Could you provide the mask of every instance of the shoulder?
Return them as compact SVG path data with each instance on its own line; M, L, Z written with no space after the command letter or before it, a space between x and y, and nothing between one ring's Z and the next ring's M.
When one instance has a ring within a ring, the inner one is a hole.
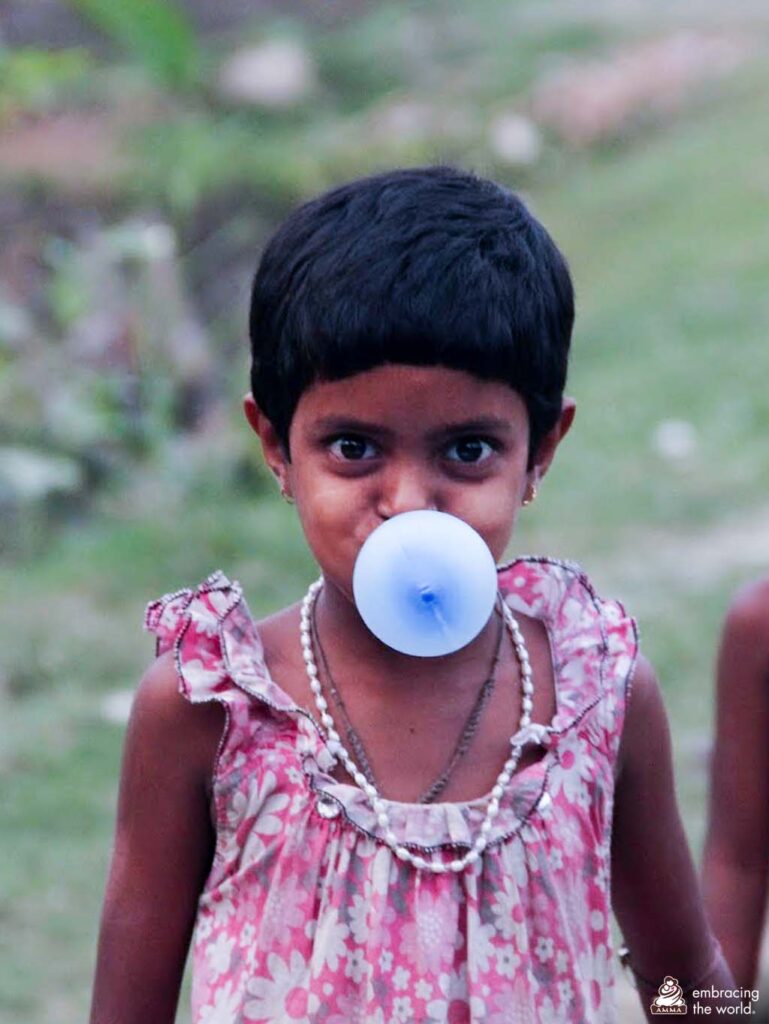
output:
M769 577L747 584L734 596L726 615L721 635L717 663L717 696L719 729L726 735L726 730L735 728L734 721L740 721L739 731L743 732L749 726L756 727L759 721L765 723L769 706L766 699L769 680Z
M172 716L188 704L179 691L177 674L173 652L169 650L157 657L148 667L142 676L135 695L134 710L139 708L149 713Z
M646 657L639 655L631 678L617 765L618 775L655 747L658 742L666 743L669 737L669 726L663 698L656 672Z
M136 690L129 722L127 742L143 753L148 765L162 762L182 768L208 785L224 723L224 709L215 701L199 705L190 702L180 689L179 677L173 652L168 651L154 660L144 673Z
M629 724L643 723L655 716L664 715L664 705L657 674L650 662L645 656L639 654L632 677L630 681L627 714Z
M763 641L767 649L769 649L769 576L744 585L734 597L727 612L725 623L725 629L741 636L754 637Z

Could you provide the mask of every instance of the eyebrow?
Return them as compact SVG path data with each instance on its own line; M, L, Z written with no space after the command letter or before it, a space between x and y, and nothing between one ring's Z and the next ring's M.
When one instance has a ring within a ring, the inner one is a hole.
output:
M512 430L510 422L506 419L501 417L483 417L474 419L459 421L449 424L432 433L438 435L443 435L459 433L488 433L501 432L509 435Z
M319 433L346 432L377 435L387 437L394 437L395 431L376 423L346 416L328 416L316 421L315 428ZM501 417L483 417L453 422L429 432L428 437L442 437L454 434L467 433L486 433L501 432L509 435L512 429L509 421Z
M392 434L390 430L379 424L358 419L347 416L328 416L316 421L314 428L319 433L343 431L362 433Z

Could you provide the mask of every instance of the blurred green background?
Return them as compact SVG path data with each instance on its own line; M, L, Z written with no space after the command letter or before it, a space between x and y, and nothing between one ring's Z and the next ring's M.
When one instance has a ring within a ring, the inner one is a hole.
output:
M703 838L714 654L720 621L733 588L769 567L769 108L769 9L757 2L697 3L490 0L415 2L162 2L158 0L7 0L0 9L0 1014L3 1024L66 1024L86 1020L99 910L110 846L123 726L132 690L153 652L140 624L147 600L198 581L218 566L241 581L256 616L298 599L314 572L292 513L278 498L239 410L248 370L245 322L249 280L268 232L294 203L334 183L387 166L448 160L489 175L521 191L567 253L578 290L578 316L570 390L579 403L577 424L514 542L516 548L581 560L602 591L622 597L639 618L645 650L659 670L671 718L680 800L696 856Z

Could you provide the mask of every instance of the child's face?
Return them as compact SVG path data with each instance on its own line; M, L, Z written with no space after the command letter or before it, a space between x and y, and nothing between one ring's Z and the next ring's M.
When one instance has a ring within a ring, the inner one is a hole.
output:
M245 403L246 415L263 442L266 459L285 492L295 500L306 538L325 577L350 597L354 563L361 546L373 530L391 516L414 509L435 509L455 515L473 527L484 539L497 562L504 553L523 500L548 467L558 443L572 422L574 405L566 401L559 425L542 441L536 466L528 471L529 425L527 410L519 394L503 383L481 380L463 371L433 366L384 365L339 381L314 383L300 398L289 431L291 461L287 460L273 428L248 395Z

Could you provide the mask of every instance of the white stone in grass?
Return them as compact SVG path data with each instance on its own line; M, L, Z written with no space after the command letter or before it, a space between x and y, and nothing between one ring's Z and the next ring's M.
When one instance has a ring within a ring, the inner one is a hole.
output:
M690 422L672 419L659 422L653 434L653 447L661 457L670 462L681 462L692 456L698 447L698 437L696 429Z
M117 690L106 695L101 701L100 712L102 719L112 724L119 725L125 725L129 718L134 696L134 690Z
M8 494L14 503L24 504L41 500L55 493L76 493L83 484L83 472L76 461L65 456L51 454L20 446L1 446L0 451L0 492Z
M317 79L316 69L310 53L297 40L276 39L234 52L225 62L220 71L218 84L221 95L231 102L259 106L270 109L287 109L304 101L315 90Z
M515 166L526 166L535 163L541 154L542 144L541 134L534 123L522 115L512 112L498 114L491 123L489 130L489 145L494 155L504 163Z

